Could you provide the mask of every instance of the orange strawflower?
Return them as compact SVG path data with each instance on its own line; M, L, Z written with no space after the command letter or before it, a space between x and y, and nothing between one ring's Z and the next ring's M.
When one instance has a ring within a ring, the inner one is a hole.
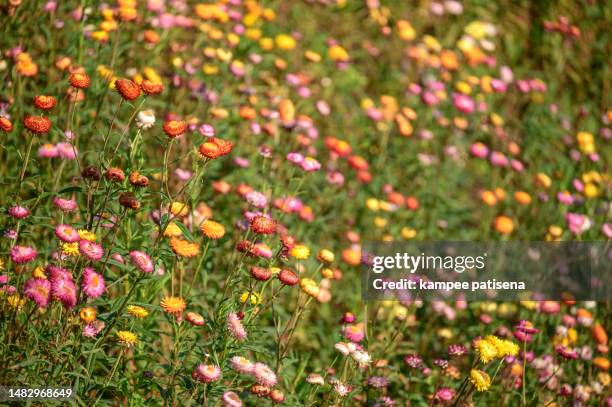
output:
M169 120L163 123L163 128L164 132L171 138L175 138L180 136L186 131L187 127L187 123L184 121Z
M179 315L183 312L186 307L186 303L181 297L171 296L165 296L160 303L161 308L166 312L175 315Z
M117 79L115 82L115 86L120 95L126 100L130 101L134 100L140 96L140 88L136 83L131 80L127 79Z
M164 85L160 82L156 82L144 79L141 83L140 86L143 92L148 95L155 95L159 94L163 91Z
M170 246L175 254L181 257L190 258L199 255L199 245L196 243L194 243L174 237L170 240Z
M8 133L8 132L12 131L13 127L13 125L11 121L8 118L0 116L0 130L1 130Z
M90 84L90 80L89 76L85 73L80 72L76 72L70 75L69 81L72 87L80 89L84 89L88 88Z
M51 96L41 95L39 95L34 97L34 105L38 108L44 110L49 110L53 108L57 103L57 99L55 97Z
M207 237L211 239L218 239L224 236L225 232L225 229L223 225L217 222L210 220L205 220L200 226L202 233Z
M51 127L51 122L49 118L42 116L34 116L26 115L23 122L26 128L32 132L38 134L43 134L48 133Z

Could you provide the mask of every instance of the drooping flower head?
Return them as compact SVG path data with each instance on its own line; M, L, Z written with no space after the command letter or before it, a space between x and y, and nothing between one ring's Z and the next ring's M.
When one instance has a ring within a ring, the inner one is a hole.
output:
M473 384L477 391L482 392L488 390L491 384L491 380L489 375L485 371L474 369L472 369L470 373L470 382Z
M131 316L140 319L147 317L149 315L149 311L143 307L142 306L134 305L128 305L126 309L127 313Z
M127 79L117 79L115 82L115 86L118 92L124 100L131 101L137 99L140 95L140 87L136 83L131 80Z
M239 396L235 392L229 391L227 391L223 393L222 400L224 407L242 407L243 404Z
M170 244L171 248L176 255L182 257L189 258L197 256L200 252L199 245L195 243L175 237L171 237Z
M240 319L236 313L232 312L227 315L227 327L233 337L239 341L244 341L247 337L247 333Z
M205 322L204 318L201 314L194 312L187 312L185 319L191 324L195 326L203 326Z
M135 267L140 271L144 273L152 273L154 270L154 264L150 256L144 252L136 250L132 250L129 254L131 260Z

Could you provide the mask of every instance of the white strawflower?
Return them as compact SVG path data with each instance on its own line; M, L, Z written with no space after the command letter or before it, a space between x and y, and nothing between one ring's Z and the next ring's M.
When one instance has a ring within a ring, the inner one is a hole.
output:
M145 130L151 128L155 124L156 118L153 110L142 110L137 114L136 121L137 127Z

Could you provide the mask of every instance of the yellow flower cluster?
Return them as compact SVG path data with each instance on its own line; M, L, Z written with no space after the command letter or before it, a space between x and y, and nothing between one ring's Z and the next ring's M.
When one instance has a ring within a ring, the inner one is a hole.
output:
M480 340L476 345L476 349L478 353L480 361L485 364L495 359L499 359L508 356L516 356L519 351L518 345L511 341L499 338L492 335L490 335Z

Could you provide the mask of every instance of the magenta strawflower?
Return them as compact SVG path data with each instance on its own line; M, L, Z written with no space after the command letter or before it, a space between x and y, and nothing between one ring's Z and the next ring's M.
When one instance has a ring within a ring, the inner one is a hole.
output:
M411 355L406 355L404 358L404 362L409 366L413 368L417 368L421 366L422 364L422 358L419 356L415 354L409 354Z
M87 297L92 298L96 298L100 296L104 293L105 289L105 283L104 279L102 275L96 272L91 267L85 267L81 284L83 291Z
M48 304L50 300L51 287L51 283L47 280L42 278L31 278L24 284L24 292L25 296L33 301L41 308L45 308Z
M223 395L222 397L222 401L224 405L224 407L242 407L243 404L239 396L234 392L230 391L226 391Z
M273 370L265 364L259 362L254 365L252 374L257 382L263 386L272 387L277 384L277 377Z
M557 353L558 354L564 358L570 360L574 360L578 358L578 354L577 351L567 347L560 345L558 345L555 349Z
M53 297L58 300L63 304L65 308L69 309L75 307L77 302L77 294L76 287L74 283L71 279L62 278L58 278L51 281L51 290Z
M64 212L72 212L77 210L78 206L75 200L56 197L53 200L54 205Z
M434 399L443 403L445 403L449 402L453 400L455 395L455 391L454 390L450 388L442 387L437 390L434 396Z
M25 218L30 215L31 211L24 207L19 205L15 205L15 206L9 208L8 211L9 215L17 219L21 219Z
M144 252L135 250L129 253L130 258L135 267L140 271L144 273L152 273L154 269L154 265L149 255Z
M209 383L214 382L218 380L222 377L222 373L220 368L215 365L210 365L200 364L195 369L192 374L192 378L197 381L203 383Z
M383 388L388 386L389 385L389 381L386 377L382 376L372 376L368 378L367 382L370 387L379 388Z
M71 243L78 241L80 238L77 230L70 226L65 224L59 224L55 229L55 233L58 238L64 242Z
M227 327L233 337L241 342L247 338L247 333L240 319L237 314L232 312L228 314L227 319Z
M466 355L468 351L466 347L460 344L450 344L448 348L448 355L451 357L458 357Z
M59 279L67 279L72 280L72 276L70 272L66 269L61 267L50 264L50 265L46 266L45 271L46 274L51 281Z
M79 252L83 255L89 259L93 261L98 261L103 257L104 253L102 246L94 242L87 240L79 240Z
M13 262L18 263L27 263L34 260L37 256L37 251L33 248L29 246L23 246L15 245L11 250L11 258Z
M249 191L245 196L246 201L250 204L258 208L265 208L268 202L266 197L263 193L256 191Z
M105 323L104 322L99 320L96 320L91 323L84 326L82 331L82 335L89 338L93 338L97 336L104 328L105 327Z

